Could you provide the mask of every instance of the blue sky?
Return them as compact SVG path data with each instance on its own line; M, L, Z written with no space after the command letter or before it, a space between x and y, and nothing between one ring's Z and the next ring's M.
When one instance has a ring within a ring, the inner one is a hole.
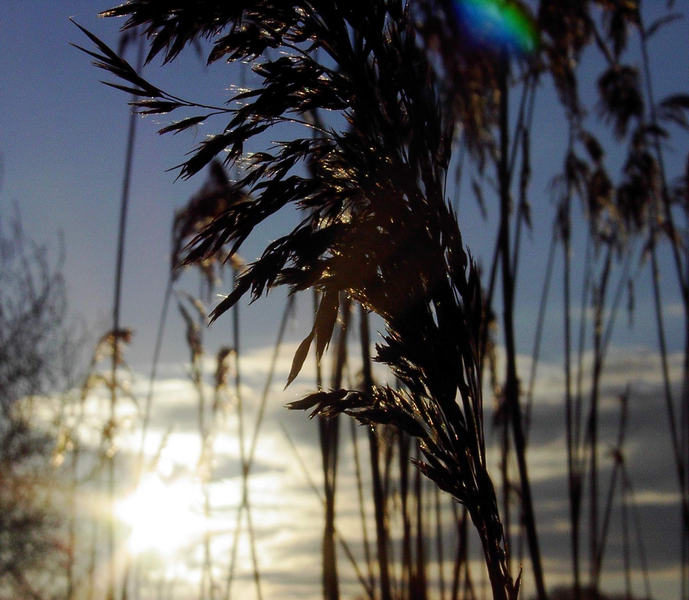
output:
M107 329L112 296L116 232L125 149L128 112L127 95L98 83L108 75L90 66L90 59L69 45L69 41L86 46L88 41L68 20L70 16L114 47L118 42L117 22L96 17L98 11L110 7L108 2L24 2L9 0L0 6L0 74L6 83L0 92L2 104L0 150L3 160L4 175L0 196L0 214L7 214L15 202L20 207L26 227L38 240L54 240L57 232L65 233L67 251L65 271L70 287L71 307L99 331ZM138 121L125 266L123 318L143 340L151 340L165 285L168 266L169 233L173 209L183 204L202 184L203 174L190 181L175 181L175 173L167 171L182 161L185 153L219 125L216 120L183 135L159 137L155 130L169 122L164 115ZM562 160L564 121L548 84L537 97L536 114L552 116L536 120L532 141L535 168L531 191L535 231L551 230L553 197L548 190L549 179ZM227 86L238 81L238 74L222 63L206 68L203 60L190 51L163 70L151 64L145 71L155 84L201 101L222 102L228 97ZM653 40L653 57L673 56L672 62L654 70L658 95L680 89L689 69L687 55L676 52L687 33L687 22L679 22ZM462 194L462 219L465 238L474 255L486 262L491 245L470 193ZM542 236L533 236L535 242L525 240L523 260L524 270L540 274L547 246ZM518 290L518 306L528 320L532 320L541 282L521 286ZM248 260L259 254L262 242L274 232L268 231L248 244L243 253ZM271 337L264 319L255 321L256 335L246 343L264 342ZM150 355L150 344L140 343L132 350L138 362ZM640 287L638 302L649 301L645 287ZM622 156L608 156L611 165L621 162ZM582 86L583 93L591 94L593 82ZM518 339L528 338L528 329Z
M0 5L0 75L7 84L1 87L0 144L4 175L0 192L0 214L9 215L14 204L19 206L27 230L39 240L54 243L58 232L64 233L67 253L65 272L69 285L70 305L98 334L109 326L112 301L116 235L128 120L127 95L98 83L100 79L113 80L108 74L90 66L90 59L71 46L70 42L88 46L88 40L67 20L70 16L115 48L118 40L117 21L97 17L98 11L110 7L110 3L89 1L27 2L8 0ZM134 329L140 342L132 348L132 360L147 361L166 282L169 262L169 234L173 210L184 204L203 183L203 173L188 181L175 181L174 168L194 145L223 125L216 120L180 135L158 136L156 130L171 121L163 115L138 120L124 272L122 321ZM549 84L545 82L536 102L536 120L532 135L534 173L530 189L535 232L551 231L554 200L549 188L550 179L563 160L564 120ZM156 62L144 71L158 87L204 102L222 102L229 97L228 85L240 83L237 72L223 63L206 67L203 59L190 50L162 70ZM657 96L679 91L689 72L689 59L684 51L689 27L685 20L671 25L651 45ZM534 321L549 237L535 234L525 236L522 260L523 271L535 274L518 287L517 307L526 322ZM468 185L461 194L461 225L467 244L480 263L487 264L492 246L493 225L481 221ZM252 320L253 334L245 342L253 346L271 340L283 297L278 290L276 300L248 312L262 317ZM286 215L248 242L242 253L248 261L256 257L265 241L278 235L294 217ZM585 74L598 72L599 64L584 56L582 95L590 105L595 82ZM634 332L618 328L622 343L638 343L648 339L651 332L641 319ZM644 268L636 296L640 316L652 307ZM520 318L518 339L522 351L530 350L530 330ZM176 360L184 350L170 340L164 359ZM606 158L613 174L625 157L615 151ZM679 300L670 282L666 287L666 301L672 305ZM672 174L683 161L681 150L667 168ZM679 149L688 141L686 135L672 139L672 148ZM545 339L552 352L560 352L560 340ZM670 335L671 347L681 347L681 336ZM664 3L650 3L649 20ZM560 301L558 289L553 294L554 307ZM588 121L595 130L595 110ZM467 184L471 174L469 166L464 169ZM672 56L672 62L660 61L663 56ZM265 320L266 309L275 321Z
M117 224L128 118L127 95L98 83L109 75L92 67L89 58L68 44L88 45L88 41L67 18L71 17L112 46L118 45L117 22L96 17L112 3L89 0L74 1L4 0L0 5L0 149L2 176L0 188L0 219L5 221L17 205L28 233L57 251L57 232L64 234L70 311L86 322L95 338L110 327ZM138 120L124 276L122 322L136 333L127 359L137 371L147 372L169 267L170 228L174 209L183 205L203 184L204 174L189 181L175 181L174 167L195 144L222 125L215 120L179 136L159 136L155 131L169 122L164 115ZM640 492L671 493L671 477L663 478L657 474L667 448L664 439L664 416L656 420L659 387L652 367L656 345L647 265L642 268L636 288L635 328L628 330L624 314L619 317L607 388L609 431L614 432L614 398L623 387L623 375L636 363L634 417L637 433L632 443L640 460L637 473ZM566 125L549 84L545 83L536 103L536 119L532 137L534 177L530 189L535 233L525 236L517 312L519 349L526 356L530 351L549 238L536 232L551 231L553 200L547 184L563 158ZM562 353L560 291L555 287L546 326L543 374L535 430L544 432L534 443L542 451L534 460L544 468L535 488L541 496L548 549L564 547L556 525L564 505L554 500L564 492L562 472L548 472L548 455L562 451L562 432L549 426L561 417L556 400L561 396L559 357ZM209 103L221 103L229 97L228 86L238 83L238 73L222 63L209 67L191 50L163 69L151 64L145 72L152 82L181 96ZM651 42L657 96L686 90L689 79L689 23L685 19L668 27ZM273 340L285 296L278 290L267 300L243 309L243 345L258 357ZM664 515L668 505L648 497L647 515L661 589L660 598L670 598L673 589L670 559L663 560L664 532L672 530L673 519ZM467 245L484 265L493 243L494 225L482 222L470 193L462 191L460 220ZM181 322L172 309L162 356L164 380L170 385L187 356ZM670 351L680 351L684 334L667 254L663 255L662 266ZM248 260L256 257L265 241L278 236L294 217L288 214L270 223L242 252ZM190 406L173 401L158 421L158 432L166 428L165 418L178 419L182 432L190 428ZM689 141L685 135L673 131L668 171L678 173ZM292 323L287 337L295 342L308 332L309 298L300 301L299 319ZM209 348L219 345L230 336L230 319L225 318L207 332ZM583 62L583 74L594 74L601 65L587 55ZM581 86L584 97L592 107L593 75ZM665 2L647 2L649 20L665 6ZM608 165L620 166L625 156L611 151ZM575 264L584 254L580 243L572 256ZM186 290L195 291L195 279L185 278ZM282 418L281 402L276 402L273 417ZM300 432L300 419L291 417L288 421ZM593 110L588 121L593 129L597 114ZM640 461L651 453L653 461ZM283 469L267 463L266 469Z
M117 48L118 23L97 17L97 12L111 6L106 2L7 2L0 5L0 74L6 83L1 90L0 143L4 174L0 196L0 215L10 215L15 203L21 212L25 227L32 236L57 248L57 232L64 234L67 256L64 271L68 282L70 306L99 335L110 327L117 231L128 118L127 95L99 83L107 75L90 65L90 58L70 45L70 41L88 47L88 39L68 20L69 16ZM186 152L209 132L203 128L189 135L160 137L155 131L169 122L164 116L138 121L124 272L122 322L136 331L138 343L133 346L131 360L138 362L149 360L169 267L170 231L174 210L184 204L203 185L203 174L190 182L175 181L175 172L167 171L182 161ZM223 102L227 95L227 67L205 68L205 61L191 53L163 72L152 65L147 71L158 84L210 101ZM178 360L186 354L179 344L167 344L163 359ZM268 339L273 325L259 320L254 326ZM260 241L249 245L249 257L258 255Z

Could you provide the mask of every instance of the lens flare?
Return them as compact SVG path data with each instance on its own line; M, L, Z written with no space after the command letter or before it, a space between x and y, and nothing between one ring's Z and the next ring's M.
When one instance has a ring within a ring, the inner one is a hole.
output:
M515 4L501 0L453 0L454 11L461 30L468 42L473 45L501 50L521 56L531 54L537 49L539 38L535 22L526 10Z

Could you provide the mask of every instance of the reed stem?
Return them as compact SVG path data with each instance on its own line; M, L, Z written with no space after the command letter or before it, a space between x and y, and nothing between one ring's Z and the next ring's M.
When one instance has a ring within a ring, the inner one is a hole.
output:
M523 516L532 563L538 600L546 600L547 596L545 586L531 492L525 455L526 449L519 398L519 383L516 366L516 347L514 335L514 298L515 284L512 266L509 219L511 210L509 168L508 87L507 83L509 68L508 58L503 55L500 79L500 158L498 168L498 176L500 191L500 244L503 302L503 318L506 358L506 377L504 390L506 406L511 423L521 487Z

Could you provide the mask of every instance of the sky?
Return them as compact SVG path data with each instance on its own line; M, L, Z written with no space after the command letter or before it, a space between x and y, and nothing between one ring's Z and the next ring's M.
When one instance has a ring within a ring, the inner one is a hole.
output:
M65 236L66 254L64 270L69 285L70 305L98 335L110 326L119 210L124 164L128 116L127 95L99 83L113 78L90 65L90 58L69 44L88 45L88 41L68 19L76 21L116 48L118 39L118 22L97 17L98 11L110 7L109 2L22 2L11 0L1 3L0 23L2 38L0 74L13 85L3 85L0 147L3 169L0 208L5 216L18 206L27 231L39 241L52 243L55 249L58 232ZM174 210L183 205L203 185L203 173L188 181L177 180L174 168L205 135L215 131L219 123L211 121L185 134L158 136L157 130L171 121L165 115L138 119L124 267L122 321L134 330L140 342L131 349L134 362L150 361L151 349L169 270L170 229ZM554 201L549 186L557 165L562 162L563 116L546 81L536 100L535 114L549 114L554 118L537 119L532 136L533 164L548 164L547 169L535 168L530 188L534 231L551 229ZM242 83L235 68L216 63L209 66L192 50L162 69L157 61L144 70L155 84L196 100L221 103L229 97L228 87ZM655 38L653 57L672 55L675 60L654 71L657 95L680 91L689 66L687 57L677 52L688 24L679 21ZM465 241L480 264L486 266L492 245L471 194L464 192L459 210ZM263 318L252 319L252 333L244 343L253 346L271 342L284 297L277 290L275 302L265 301L249 311ZM526 272L542 273L547 251L547 236L527 235L524 243L522 265ZM246 261L258 257L263 244L295 219L288 213L253 238L241 252ZM534 319L541 286L541 277L536 284L518 287L517 305L529 322ZM183 345L167 337L162 360L177 360L184 352ZM648 327L634 332L618 331L626 343L649 337ZM648 286L640 285L637 295L640 308L651 307ZM523 351L530 351L529 330L520 322L518 339L524 341ZM612 169L625 158L615 153L607 157ZM666 302L678 302L676 291L668 284ZM560 341L544 340L552 352L561 352ZM583 94L591 94L594 82L583 82ZM671 338L672 347L681 347L681 335ZM180 326L173 314L170 329ZM273 320L264 319L267 309Z
M90 59L69 43L88 46L88 40L68 19L72 18L112 46L118 45L118 23L96 15L112 3L92 0L3 0L0 9L0 222L6 222L17 208L27 233L59 255L59 235L65 242L64 266L71 315L86 325L93 341L111 327L117 230L129 111L126 95L99 82L111 77L90 65ZM122 323L135 331L126 358L132 368L132 385L138 398L143 398L169 269L170 231L174 210L184 205L203 183L203 173L189 181L176 180L174 168L195 145L220 125L213 121L183 134L159 136L156 130L170 122L165 115L138 119L124 267ZM647 265L640 267L636 288L634 328L627 327L625 315L620 315L604 383L604 428L607 444L614 440L619 394L631 383L629 462L641 506L657 598L677 598L673 529L677 527L672 474L665 466L669 449L660 408L660 385ZM309 329L310 298L300 298L296 317L290 322L259 451L253 499L257 504L256 521L262 523L261 549L276 556L266 580L289 597L318 595L318 503L278 423L286 424L317 479L318 457L313 425L302 415L287 414L282 405L312 387L308 374L283 393L291 351ZM546 571L561 579L567 570L566 545L562 527L566 496L563 475L561 294L553 290L536 392L531 459L541 532L547 552ZM534 174L531 187L534 232L525 236L521 269L524 274L517 296L517 337L526 379L549 238L535 233L550 230L554 211L549 179L563 159L564 120L552 90L546 81L536 103L536 120L532 136ZM190 473L198 452L194 394L185 378L187 355L182 321L173 306L166 327L151 427L150 453L170 426L168 469ZM155 62L143 71L155 85L184 97L213 104L226 101L231 85L252 84L252 78L242 81L237 71L221 63L208 66L192 49L163 69ZM285 300L279 289L252 306L242 305L242 364L247 405L255 408ZM685 19L670 25L652 41L654 84L658 97L685 89L689 72L689 23ZM492 228L482 220L469 192L463 189L459 215L465 241L478 261L485 265L493 245ZM668 255L662 255L663 289L673 376L677 381L683 334L677 289L672 285ZM226 497L231 515L238 482L236 450L230 448L237 424L229 415L218 450L228 475L218 477L217 498ZM241 249L247 261L257 257L265 243L294 223L294 214L283 214ZM231 325L228 317L203 333L210 354L230 339ZM679 172L688 138L674 131L669 172ZM342 474L343 513L353 506L352 472ZM196 294L198 282L191 273L179 285ZM584 73L595 73L599 65L589 56L583 58ZM649 20L665 6L665 2L647 2ZM609 165L619 166L625 157L613 152L608 155ZM589 98L596 83L591 77L581 88ZM136 444L123 433L123 448L131 450ZM572 258L582 262L582 244L577 244ZM609 584L620 589L619 571ZM299 514L311 515L308 528ZM242 572L250 588L246 561ZM595 110L586 122L594 124Z

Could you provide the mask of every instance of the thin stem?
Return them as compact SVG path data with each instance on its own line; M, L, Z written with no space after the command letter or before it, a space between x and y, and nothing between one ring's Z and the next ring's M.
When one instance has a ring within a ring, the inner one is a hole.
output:
M550 286L552 279L553 269L557 238L554 234L551 238L542 291L539 303L538 315L534 337L528 389L526 397L526 406L524 418L525 424L525 435L527 443L531 421L531 412L533 404L533 395L537 372L537 368L540 358L540 349L543 336L543 328L548 300ZM570 344L566 342L566 348Z
M377 552L379 569L381 600L391 600L391 586L387 546L388 540L383 487L379 463L379 447L376 429L373 425L368 430L371 474L373 489L377 542ZM363 367L364 389L370 393L373 387L373 380L371 368L370 347L370 339L368 314L364 308L360 305L360 338Z
M562 236L564 265L563 272L564 318L564 352L565 396L565 417L567 448L568 489L571 532L570 536L574 595L575 600L579 600L581 596L579 553L579 536L581 493L581 479L578 463L578 444L575 433L575 419L572 393L571 360L571 286L570 211L570 200L569 193L567 198L563 199L562 218L566 220Z
M587 429L587 439L590 451L589 492L589 531L590 553L590 584L597 593L598 580L597 563L599 539L598 502L598 416L600 392L600 383L604 362L602 346L602 322L612 255L612 245L608 245L607 252L599 287L594 288L593 293L594 326L593 330L594 358L590 397L590 405Z
M357 493L362 531L362 535L364 550L364 554L366 565L369 585L372 591L375 585L368 532L363 491L363 483L361 465L358 446L357 426L354 419L350 419L350 432L352 443L354 458L356 482L357 482Z
M319 416L318 423L323 475L323 483L325 498L325 508L322 550L322 576L324 600L339 600L339 584L335 538L335 503L339 432L339 421L337 417L330 419ZM317 368L317 379L321 379L320 368L320 360L317 356L316 364ZM314 315L316 311L316 298L314 294ZM321 389L322 385L319 381L318 389Z
M444 564L444 552L443 527L441 505L441 497L440 490L436 485L434 489L435 498L436 532L436 547L438 570L438 574L439 596L440 600L446 600L446 590Z
M520 140L522 147L522 161L519 185L519 202L517 212L515 228L514 245L512 252L513 261L511 269L513 279L517 280L523 224L528 223L528 216L527 189L531 174L529 133L532 121L535 95L535 78L530 87L531 78L528 78L525 87L531 91L526 116L520 113L518 125L514 140L515 146ZM512 181L513 165L509 168L509 180ZM516 153L514 149L512 160L516 160Z
M655 240L655 234L652 230L650 245L653 292L658 340L660 351L661 367L663 378L664 393L674 459L680 490L686 490L685 471L679 444L678 430L670 381L667 345L665 335L665 330L662 315L662 302L660 286L660 278ZM682 516L684 520L684 524L689 523L689 504L686 496L681 496Z
M577 371L573 421L573 442L578 454L579 467L582 472L584 459L581 455L582 442L583 414L584 357L588 320L588 300L591 286L593 266L592 253L592 240L590 230L587 234L587 240L585 249L583 282L580 300L580 316L577 352Z
M132 109L129 118L128 131L120 205L120 210L114 286L111 379L110 392L110 412L109 416L111 427L115 422L117 395L117 371L119 359L119 342L122 280L124 259L125 243L128 210L137 118ZM106 594L106 600L114 600L116 584L116 567L114 558L115 552L114 511L114 453L108 457L108 493L109 519L107 531L107 544L109 560L108 582ZM137 62L137 74L141 71L143 63L143 55L144 39L141 38L138 45Z
M660 173L662 207L675 266L677 280L681 291L684 309L685 324L689 323L689 259L683 266L679 237L674 221L668 189L664 157L660 140L660 136L656 133L653 137L656 156ZM686 477L689 466L689 452L683 454L675 449L675 458L680 488L682 509L681 514L682 524L680 542L682 550L682 574L681 579L682 597L686 597L689 586L689 517L689 482ZM646 29L639 13L639 26L646 92L651 122L656 132L660 131L658 123L648 49ZM687 418L681 420L680 429L686 421L689 434L689 359L686 352L689 348L689 341L685 349L685 359L683 375L682 406L680 413L687 414ZM670 408L672 400L668 393L669 386L666 382L666 402ZM658 323L662 325L662 318L656 310ZM677 433L673 431L673 446L675 446ZM655 235L654 235L652 252L655 252ZM652 227L655 231L657 226L654 221ZM672 422L673 418L668 410L668 414Z
M655 151L661 178L661 197L664 213L665 223L669 230L670 244L676 268L676 274L682 294L685 310L689 311L689 283L687 282L677 241L678 237L670 204L664 158L660 141L660 137L657 133L653 135ZM642 23L640 23L641 43L641 48L645 82L651 122L657 132L659 130L650 67L650 62L648 54L646 33Z
M295 296L290 295L282 315L275 345L274 345L268 372L262 393L258 412L254 426L252 437L247 457L247 466L250 471L257 445L258 438L265 414L267 402L274 375L280 348L282 344L287 323L294 310L295 300Z
M407 597L411 597L412 567L411 519L409 513L409 466L411 438L405 435L401 434L399 438L398 446L399 450L398 454L400 477L400 492L403 534L402 541L402 574L401 578L403 589L408 591Z
M286 438L290 447L293 452L309 486L324 507L326 502L309 472L294 442L282 421L279 421L279 426ZM369 600L374 600L375 597L373 589L363 575L348 544L336 529L334 533L356 573L358 579L364 589Z
M652 598L653 596L651 589L648 564L640 518L637 505L634 499L634 491L632 483L624 463L622 463L622 474L623 488L625 492L625 496L630 498L631 502L631 509L636 541L644 584L645 598Z
M153 399L154 389L159 361L162 348L162 344L169 305L172 294L173 280L173 274L170 272L167 283L157 331L153 354L151 371L149 377L149 383L148 390L144 407L144 411L141 428L141 434L139 448L137 485L140 480L143 468L143 460L145 449L145 442L149 425Z
M513 318L514 308L514 291L515 285L510 254L510 185L508 167L509 134L508 129L508 89L507 82L509 66L507 57L503 57L500 81L500 138L501 152L498 170L500 189L501 220L500 227L500 246L503 298L503 314L506 357L506 368L505 399L511 421L521 486L523 515L532 562L538 599L543 600L547 598L535 520L529 479L525 456L525 441L522 426L522 417L519 402L519 384L516 366L516 349Z
M503 512L502 516L504 531L505 542L507 550L507 569L511 573L511 552L512 548L511 539L511 509L510 511L511 485L509 471L509 461L511 445L510 442L510 423L506 414L503 414L503 421L500 425L501 441L501 459L500 464L502 479L502 494Z
M284 336L288 319L292 313L294 304L294 296L290 296L284 310L279 328L277 337L263 390L259 411L255 424L250 448L246 460L246 469L247 475L251 472L258 436L275 370L280 349ZM234 577L239 538L241 531L241 517L248 504L248 498L243 494L237 513L229 567L225 590L225 600L229 600L231 592L231 587Z
M416 468L414 475L414 494L416 501L416 525L415 554L416 562L413 581L412 596L415 600L424 600L427 596L426 563L424 540L423 495L423 489L420 469ZM416 445L416 461L421 460L421 453L419 445L417 440Z
M251 513L249 481L249 465L245 451L245 440L243 406L241 387L240 354L240 331L239 302L233 306L233 338L235 365L235 392L237 399L238 425L240 461L242 466L242 502L238 511L241 511L241 505L244 506L247 522L247 531L249 539L254 582L258 599L262 600L262 592L253 524ZM239 275L238 270L233 270L235 282Z
M624 459L624 444L626 432L627 412L629 390L627 389L620 399L620 414L617 441L615 447L612 451L614 462L613 469L611 473L603 520L600 537L598 544L598 552L595 558L594 568L596 577L595 588L598 588L605 552L612 509L618 478Z
M325 496L325 525L323 541L323 574L324 596L325 600L337 600L339 596L339 582L335 546L335 505L339 436L339 419L337 417L330 419L319 419L319 426L323 457L324 484ZM341 389L343 373L347 362L346 342L351 311L351 301L345 297L342 308L343 318L340 328L331 383L333 389Z
M453 515L456 526L457 538L455 558L453 569L452 585L450 599L453 600L458 600L461 580L462 569L467 561L466 557L467 545L466 525L467 521L466 516L466 507L463 508L463 514L460 520L456 502L452 499L452 505Z
M631 570L630 550L629 531L629 522L627 500L627 495L623 485L620 493L622 532L623 560L625 583L625 599L630 600L632 597Z

